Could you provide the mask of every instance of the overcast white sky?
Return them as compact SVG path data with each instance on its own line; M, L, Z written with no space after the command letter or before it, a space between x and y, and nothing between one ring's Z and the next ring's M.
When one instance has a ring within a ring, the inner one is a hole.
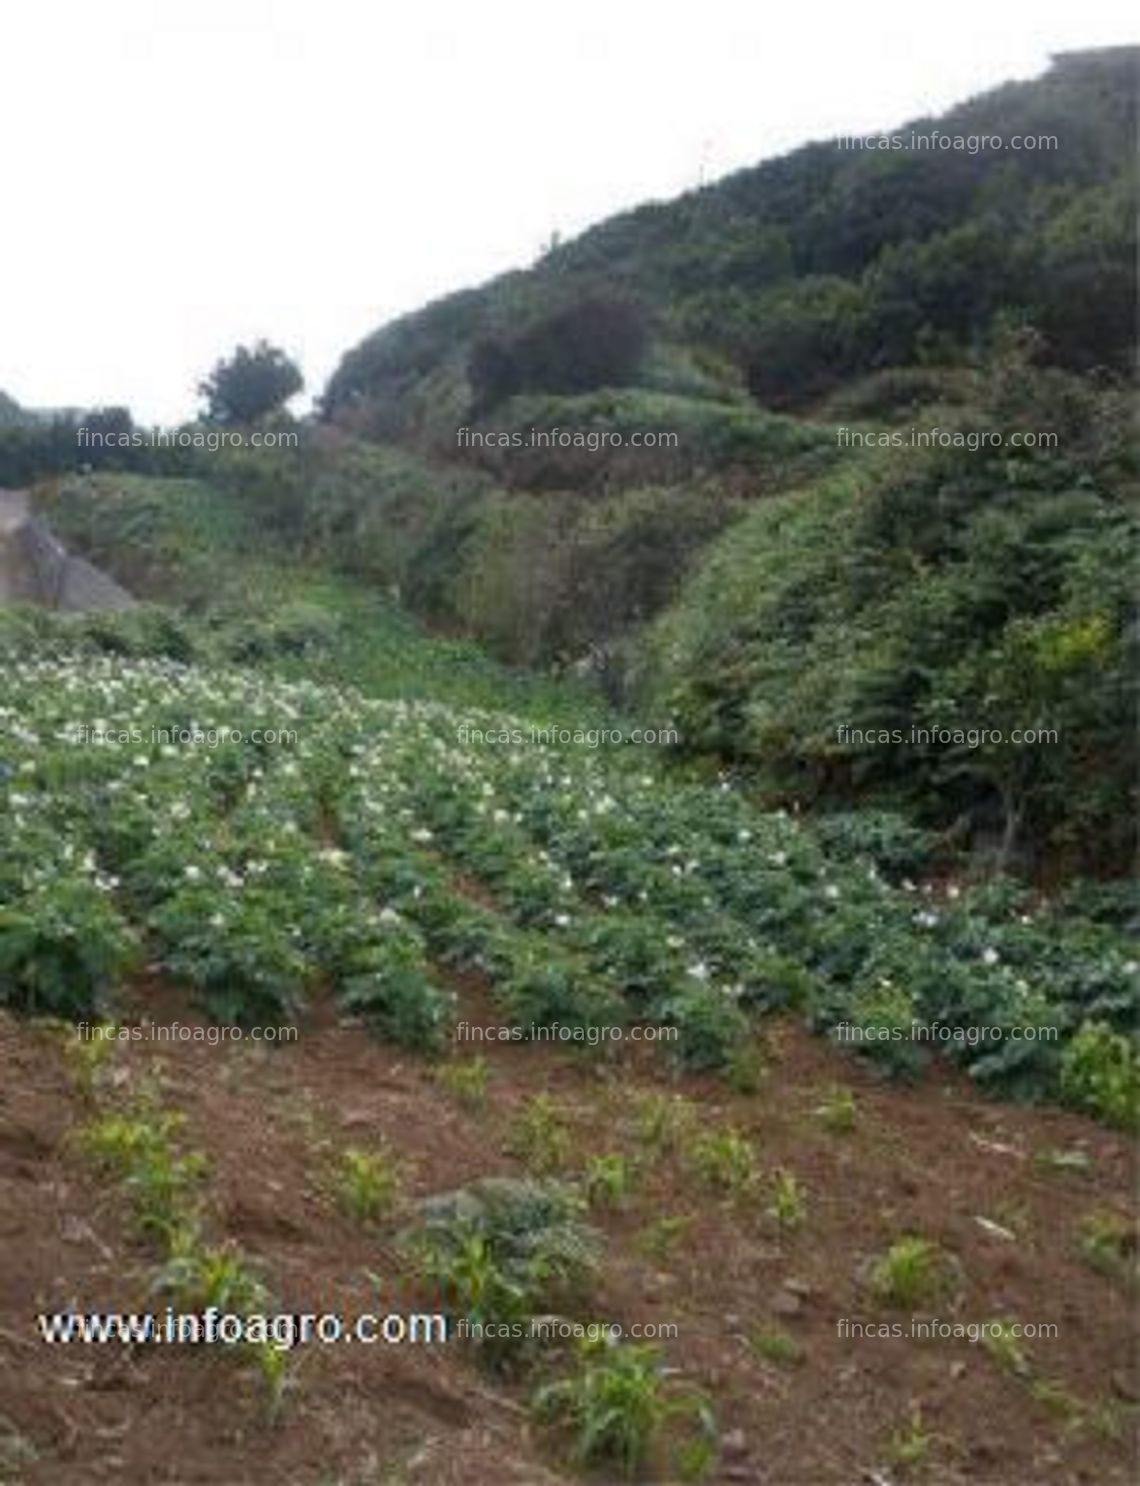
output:
M264 334L300 359L311 391L319 390L342 352L382 322L435 296L531 262L555 229L567 237L616 210L678 191L815 138L882 128L943 108L1007 79L1038 74L1053 51L1134 40L1125 0L962 0L946 7L865 0L858 5L732 0L579 0L555 7L527 0L0 0L1 118L5 215L0 250L0 387L28 406L127 403L142 422L178 420L193 414L196 382L233 345Z

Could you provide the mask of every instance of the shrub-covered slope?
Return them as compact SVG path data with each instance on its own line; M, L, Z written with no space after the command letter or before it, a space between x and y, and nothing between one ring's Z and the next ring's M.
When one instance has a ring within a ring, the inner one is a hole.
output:
M444 299L377 331L345 357L326 391L327 411L384 436L439 438L477 411L517 391L581 392L599 384L636 384L681 390L748 385L763 401L795 404L853 375L887 365L965 360L983 345L1003 316L1032 323L1044 336L1052 362L1075 369L1128 369L1134 318L1132 177L1137 49L1061 55L1042 79L1000 87L936 119L913 120L896 133L962 139L962 147L853 148L840 142L815 143L667 203L654 203L612 219L549 253L532 269Z

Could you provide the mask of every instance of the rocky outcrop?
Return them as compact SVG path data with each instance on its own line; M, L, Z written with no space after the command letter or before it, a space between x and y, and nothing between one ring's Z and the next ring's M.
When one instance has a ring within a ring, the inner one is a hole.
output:
M84 559L69 553L44 523L32 514L25 492L0 490L0 604L31 604L65 611L91 611L121 609L134 605L134 598L113 580Z

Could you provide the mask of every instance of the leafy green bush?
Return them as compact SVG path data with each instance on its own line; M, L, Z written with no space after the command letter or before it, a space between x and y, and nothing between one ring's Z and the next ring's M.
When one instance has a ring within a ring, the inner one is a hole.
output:
M717 1070L725 1068L732 1060L740 1044L748 1036L749 1022L736 1004L719 992L702 988L695 988L659 1002L655 1007L656 1018L666 1025L676 1028L676 1039L666 1045L673 1060L688 1070Z
M292 1020L311 972L282 921L282 904L269 896L259 897L252 889L224 913L218 911L212 894L194 886L174 894L151 915L150 924L166 945L162 961L172 976L196 988L204 1007L214 1021L231 1026L267 1025Z
M573 1189L558 1182L490 1178L421 1203L419 1224L403 1237L416 1254L423 1277L439 1285L446 1301L468 1321L483 1358L493 1368L507 1368L526 1360L534 1353L536 1338L530 1334L529 1320L577 1304L597 1264L596 1235L580 1221L584 1205Z
M1140 1130L1140 1053L1133 1039L1116 1032L1106 1023L1086 1021L1063 1050L1060 1069L1060 1094L1064 1101L1108 1123L1130 1131Z
M1029 870L1049 858L1053 873L1122 868L1131 857L1135 812L1118 808L1135 790L1132 683L1136 668L1132 583L1126 556L1137 545L1136 517L1121 493L1137 486L1122 407L1114 396L1094 394L1071 378L1003 366L988 377L986 412L974 421L1000 433L1047 427L1062 442L1059 450L968 447L888 450L805 492L764 502L714 543L677 603L649 632L641 668L643 706L672 716L690 754L712 753L756 769L769 787L808 803L846 810L856 803L899 813L1006 868ZM923 838L895 834L879 843L898 872L909 855L921 866L930 856ZM844 825L823 826L844 850Z
M139 948L130 928L108 902L107 897L94 883L77 879L54 882L33 895L0 906L0 1002L20 1012L76 1019L93 1016L119 979L139 962Z
M927 874L939 856L938 845L932 833L920 829L900 813L884 810L867 809L858 811L821 814L814 824L817 837L830 854L844 860L868 859L893 883L906 878L918 879Z
M474 344L468 369L477 408L484 409L519 391L583 392L601 386L619 386L632 380L645 351L648 327L643 312L630 299L596 293L552 311L514 335L484 338Z
M344 1010L360 1015L384 1038L400 1046L431 1052L441 1049L453 1019L456 1000L454 993L441 988L426 979L419 964L401 965L394 963L380 972L349 977L338 988L338 999Z

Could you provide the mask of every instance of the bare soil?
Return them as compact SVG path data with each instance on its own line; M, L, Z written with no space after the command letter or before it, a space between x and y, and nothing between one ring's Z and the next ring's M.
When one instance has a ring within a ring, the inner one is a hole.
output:
M292 1045L133 1041L116 1056L132 1078L160 1072L163 1103L185 1113L187 1143L208 1154L211 1230L255 1259L285 1310L352 1314L420 1304L395 1240L418 1198L494 1174L524 1174L506 1148L512 1115L525 1099L546 1090L574 1129L570 1175L593 1153L638 1153L631 1108L639 1093L681 1093L698 1103L703 1127L735 1126L754 1140L763 1172L793 1171L807 1193L806 1221L787 1233L767 1214L768 1182L742 1200L708 1191L684 1162L665 1155L648 1165L623 1210L592 1215L605 1240L603 1268L593 1295L594 1318L626 1326L674 1323L677 1335L660 1343L670 1364L709 1395L723 1443L712 1481L795 1486L916 1481L1004 1486L1135 1481L1134 1293L1081 1257L1080 1224L1096 1208L1130 1214L1135 1172L1128 1141L1073 1114L989 1102L944 1069L909 1088L891 1085L789 1021L771 1023L762 1038L769 1069L756 1094L731 1094L720 1080L672 1077L653 1048L626 1043L618 1053L492 1041L460 1048L484 1054L491 1069L487 1110L473 1114L439 1085L430 1062L385 1045L318 1005ZM151 1291L157 1257L131 1230L121 1192L86 1166L71 1136L91 1113L75 1090L55 1034L0 1018L0 1484L79 1486L83 1483L333 1486L540 1483L576 1478L556 1445L529 1421L526 1381L504 1382L482 1371L470 1345L306 1345L280 1417L268 1417L259 1378L226 1347L47 1345L34 1324L42 1310L161 1310ZM1024 1342L1033 1377L1011 1373L969 1339L841 1336L841 1320L910 1323L872 1300L860 1278L870 1260L906 1232L934 1240L957 1259L962 1285L938 1313L943 1322L1008 1318L1057 1325L1057 1337ZM387 1148L401 1164L403 1212L372 1229L343 1214L329 1189L338 1154L347 1146ZM859 1109L853 1131L830 1131L815 1112L834 1083L853 1090ZM890 1443L918 1408L928 1447L913 1465L899 1464ZM145 987L150 1016L202 1024L180 996ZM777 1328L801 1347L799 1362L767 1361L754 1339ZM1044 1171L1033 1157L1046 1148L1085 1151L1088 1171ZM1031 1390L1046 1378L1083 1406L1083 1428ZM462 1014L481 1027L496 1020L476 986L466 985ZM673 1244L646 1241L662 1217L683 1219Z

